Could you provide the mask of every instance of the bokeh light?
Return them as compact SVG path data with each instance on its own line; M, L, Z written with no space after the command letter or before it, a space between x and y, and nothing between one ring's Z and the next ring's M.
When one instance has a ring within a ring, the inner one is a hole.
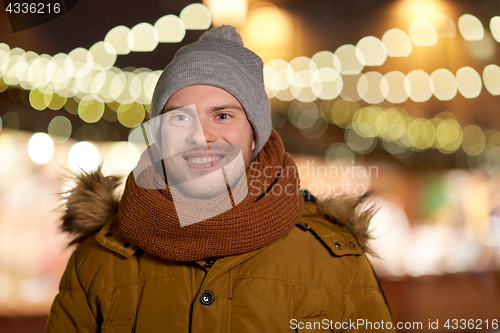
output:
M399 29L394 28L385 32L382 38L382 41L386 48L387 54L391 57L406 57L410 55L413 48L411 40L405 32Z
M328 124L322 117L318 117L315 123L310 127L309 128L299 129L302 135L310 139L318 139L322 137L326 132L328 128Z
M111 54L113 51L120 55L125 55L130 53L131 49L129 43L128 45L129 36L131 33L130 29L125 26L121 25L113 28L109 31L105 37L104 41L106 42L105 47L108 44L113 47L105 50Z
M318 69L318 68L315 62L311 60L311 59L304 56L300 56L292 59L289 63L291 67L296 73L304 70L315 71Z
M317 68L332 68L336 70L339 74L342 70L341 64L340 60L337 55L329 51L321 51L314 54L311 58L311 60L316 64Z
M335 69L326 67L321 67L316 73L317 78L322 83L319 86L321 89L319 92L315 91L316 96L321 99L324 100L334 99L339 96L343 88L343 83L342 76ZM315 88L319 85L313 85L313 88Z
M459 18L458 23L459 30L463 38L467 41L476 41L484 39L484 28L480 20L476 17L470 14L464 14Z
M438 35L435 28L431 23L427 21L422 19L418 19L411 23L409 30L409 34L411 39L416 46L432 46L437 43Z
M209 8L212 15L213 23L214 26L218 26L222 24L228 24L232 25L236 27L242 26L245 22L247 14L248 2L247 0L203 0L203 3Z
M404 87L406 92L411 99L416 102L424 102L430 99L433 93L433 85L429 75L425 71L421 70L414 70L406 75L404 82Z
M358 153L366 154L372 152L375 147L377 143L377 139L374 137L369 137L367 138L359 135L353 128L353 124L349 124L344 133L344 138L347 146L352 150Z
M180 13L179 17L183 21L184 25L187 30L205 30L209 28L212 23L211 15L209 9L201 3L194 3L185 7Z
M438 6L437 5L436 0L407 0L403 2L406 5L405 12L408 16L415 18L421 18L430 16L438 10Z
M301 56L293 59L289 63L295 73L290 88L291 94L298 100L304 102L310 102L315 100L321 91L322 85L317 75L313 75L317 70L316 64L309 58Z
M416 148L421 150L430 148L434 144L436 137L435 127L431 121L427 119L423 118L417 118L412 120L408 126L407 131L409 141L412 146Z
M341 162L354 163L356 159L355 153L344 143L337 142L331 145L326 151L325 155L325 159L327 164L337 163Z
M69 152L68 159L70 165L75 171L80 169L88 172L97 168L101 160L100 154L97 149L92 143L86 141L82 141L74 144L71 148Z
M380 83L380 87L382 94L386 100L392 103L396 104L405 102L408 98L408 94L405 89L405 85L404 84L406 76L402 72L398 71L391 71L384 75Z
M143 22L136 25L131 29L131 32L128 36L128 43L132 51L137 52L150 52L154 50L157 46L159 42L159 36L157 30L151 24Z
M137 164L139 160L140 156L140 152L136 145L132 143L123 141L113 143L107 152L106 157L113 172L117 173L121 175L125 175L131 172Z
M293 81L295 74L293 68L289 63L284 60L280 59L274 59L264 64L264 84L268 93L272 93L271 97L277 94L280 90L284 90L288 88Z
M80 102L78 106L78 114L81 119L88 123L94 123L100 120L104 112L104 108L105 108L104 104L100 98L87 95Z
M387 124L384 129L379 131L379 135L383 140L392 141L396 141L402 137L405 133L407 129L407 124L406 120L407 114L401 111L394 108L390 108L385 110L384 114L387 121Z
M384 64L387 58L387 51L385 46L380 39L373 36L366 36L359 40L356 46L362 53L364 61L363 66L380 66Z
M466 154L470 156L476 156L482 153L485 147L486 139L485 135L483 131L479 126L475 125L468 125L463 128L463 136L462 147Z
M133 74L134 73L129 73L127 76L127 81L126 85L128 88L128 94L133 100L138 101L140 96L142 92L142 85L141 81L138 76Z
M381 90L381 83L383 76L381 73L372 71L373 72L368 72L362 75L358 82L357 87L358 93L361 98L366 102L372 104L376 104L380 103L384 100L384 96Z
M71 123L69 119L63 116L55 116L50 122L48 126L48 133L52 138L55 143L64 143L68 140L71 135L72 131L72 127Z
M144 120L145 116L145 110L143 105L130 100L123 103L118 107L117 114L118 121L124 126L128 128L132 128L137 126Z
M495 16L491 18L490 23L490 30L493 37L499 44L500 42L500 16Z
M114 46L104 41L101 41L96 43L89 49L89 53L92 55L93 61L101 65L104 69L108 69L112 67L115 63L117 58L117 54Z
M456 79L452 72L451 73L448 69L443 68L435 70L431 75L430 78L433 84L434 94L436 98L442 101L447 101L452 99L456 96L457 92L457 84Z
M92 69L93 61L93 57L91 53L87 50L83 48L79 47L71 51L65 59L65 70L67 75L71 77L78 78L82 78L88 74ZM51 60L47 67L47 80L50 76L50 82L55 74L55 65Z
M52 158L54 151L54 145L52 140L50 136L45 133L35 133L30 139L28 143L28 153L33 162L40 164L45 164L49 162Z
M454 22L452 18L447 15L443 13L434 13L426 17L436 30L438 38L451 38L455 37L456 33L456 27Z
M304 129L311 128L317 121L319 117L319 111L317 105L314 103L304 103L297 101L295 101L290 104L288 111L288 117L291 123L296 127L300 129Z
M485 86L489 93L495 96L500 95L500 67L494 64L493 64L486 66L483 71L483 82Z
M460 146L462 142L462 128L455 119L445 119L443 120L438 120L436 128L436 146L441 153L449 154L455 152Z
M7 44L3 43L0 43L0 76L2 75L7 64L9 60L10 56L10 48Z
M184 38L186 33L186 29L184 23L180 18L175 15L166 15L157 20L154 26L158 34L159 42L168 43L176 43L181 42Z
M482 81L480 76L477 71L470 67L466 66L459 69L456 74L456 78L457 82L458 90L464 97L469 99L478 97L482 89Z
M382 145L386 151L398 158L400 157L400 155L404 154L409 151L408 147L404 145L402 145L398 142L388 141L383 141L382 139Z
M362 52L356 46L349 44L345 45L341 45L335 52L335 54L338 58L340 62L341 74L351 75L360 73L364 67L365 60Z
M350 102L343 99L338 99L331 107L329 119L331 119L332 123L342 128L346 128L349 123L351 122L352 118L355 113L360 107L358 103L354 102Z
M353 116L352 126L355 132L359 134L361 137L368 138L374 137L378 135L379 131L383 129L386 125L385 119L379 117L381 110L380 108L373 106L358 109ZM380 121L379 125L376 123Z
M126 84L127 80L126 75L125 73L120 71L120 72L115 75L111 75L114 77L111 80L109 87L109 96L114 100L118 101L118 97L122 94L125 89L126 91Z
M45 109L48 107L52 100L52 90L49 86L45 86L43 87L35 88L30 91L29 96L30 105L35 109L40 111Z
M246 47L254 51L266 62L276 58L287 58L291 57L290 49L295 42L294 37L294 23L289 14L273 3L263 1L254 3L249 10L247 20L245 24L241 29L241 35L244 41Z
M146 100L147 101L151 101L154 91L154 89L156 85L162 71L158 70L150 73L148 75L145 79L142 87Z

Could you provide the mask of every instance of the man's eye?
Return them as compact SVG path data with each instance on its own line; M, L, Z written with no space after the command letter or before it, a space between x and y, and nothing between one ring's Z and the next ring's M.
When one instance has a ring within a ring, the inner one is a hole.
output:
M171 126L181 127L185 126L189 126L191 124L192 120L188 115L182 114L172 114L169 119L168 121Z
M189 120L187 119L189 118L184 115L175 115L173 118L174 120L179 121L184 121Z
M218 113L217 118L221 120L225 120L230 118L230 115L226 113L222 113L220 114L219 115Z

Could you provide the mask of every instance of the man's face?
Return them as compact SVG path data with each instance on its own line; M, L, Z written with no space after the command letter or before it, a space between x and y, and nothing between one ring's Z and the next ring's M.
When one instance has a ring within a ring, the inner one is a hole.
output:
M220 190L226 190L226 184L220 182L220 172L218 178L215 171L223 167L227 174L226 178L235 178L237 173L249 167L252 160L252 152L255 147L255 142L252 128L241 105L236 98L223 89L207 85L192 85L178 90L170 97L163 111L161 131L162 141L162 152L169 181L173 180L183 191L190 195L201 197L214 196ZM195 182L198 177L204 181Z

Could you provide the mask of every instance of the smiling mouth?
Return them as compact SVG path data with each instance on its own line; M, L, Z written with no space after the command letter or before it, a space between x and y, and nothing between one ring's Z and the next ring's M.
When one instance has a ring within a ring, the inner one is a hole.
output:
M225 156L221 155L217 155L219 156L209 157L211 156L205 157L196 157L190 158L184 157L185 160L192 163L200 165L210 163L215 162L219 160Z
M208 155L202 155L196 156L196 154L183 156L183 159L186 161L188 166L195 169L212 169L212 171L215 171L215 166L219 164L224 157L227 156L220 154Z

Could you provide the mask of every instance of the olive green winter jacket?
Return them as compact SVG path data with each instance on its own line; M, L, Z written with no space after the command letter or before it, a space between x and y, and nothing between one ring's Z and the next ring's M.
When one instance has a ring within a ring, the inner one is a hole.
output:
M160 259L131 244L120 231L116 211L118 200L114 192L117 178L105 176L98 172L81 175L77 186L68 198L63 228L75 235L78 246L72 255L60 283L60 290L54 301L46 326L46 333L98 332L117 333L191 333L322 332L340 332L371 331L370 325L380 325L376 332L393 331L385 328L393 325L390 314L366 256L367 226L374 211L360 209L361 197L337 198L318 202L306 201L301 219L294 228L276 242L248 253L196 262L175 263Z

